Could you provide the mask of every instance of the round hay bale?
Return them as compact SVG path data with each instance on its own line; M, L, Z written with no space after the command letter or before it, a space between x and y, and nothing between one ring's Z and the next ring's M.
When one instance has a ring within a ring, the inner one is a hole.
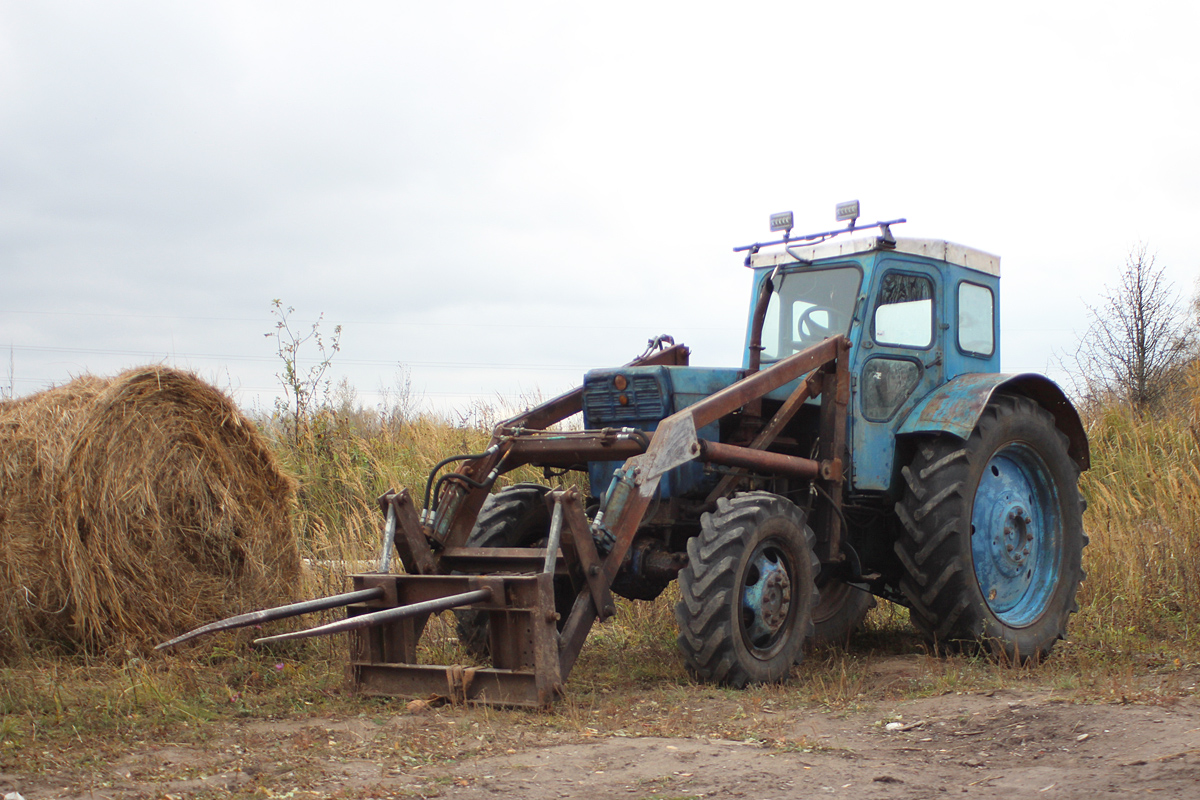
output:
M224 394L189 373L160 367L134 369L113 379L86 377L0 407L0 659L48 649L92 653L138 651L204 623L247 610L291 600L299 577L298 548L289 522L295 487L255 428Z

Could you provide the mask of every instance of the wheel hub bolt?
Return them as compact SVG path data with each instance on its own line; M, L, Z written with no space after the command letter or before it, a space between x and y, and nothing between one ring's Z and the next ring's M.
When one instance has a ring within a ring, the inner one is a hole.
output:
M768 578L763 592L761 614L763 621L772 631L778 630L786 619L790 606L790 582L785 572L780 571L772 573Z

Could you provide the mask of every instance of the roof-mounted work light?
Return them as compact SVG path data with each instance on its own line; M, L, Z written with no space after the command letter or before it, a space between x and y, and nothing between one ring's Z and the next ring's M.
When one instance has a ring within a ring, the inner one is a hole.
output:
M836 204L836 216L838 221L849 221L848 227L840 229L792 237L793 215L791 211L775 213L770 216L770 227L772 231L784 231L783 238L777 241L761 242L733 248L735 252L746 252L745 266L754 267L753 256L759 252L761 248L774 245L784 245L789 255L804 263L808 263L790 248L802 245L815 245L841 235L869 230L878 227L882 234L877 240L878 246L882 248L895 247L895 237L891 234L889 225L906 222L904 218L876 222L857 229L857 222L860 212L860 205L858 200Z
M790 232L793 227L793 211L773 213L770 217L770 231L784 231L784 242L789 239Z
M836 221L849 221L849 228L853 231L857 219L860 215L860 205L858 200L854 200L836 204Z

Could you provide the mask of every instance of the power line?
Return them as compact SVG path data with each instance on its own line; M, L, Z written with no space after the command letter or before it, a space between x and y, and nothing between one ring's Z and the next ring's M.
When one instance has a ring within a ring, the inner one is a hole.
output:
M195 359L265 363L279 363L278 357L190 353L83 348L71 348L40 346L15 346L11 348L20 352L39 352L68 354L124 356L153 359L167 358L172 360ZM452 361L434 362L419 361L351 359L338 357L331 360L337 366L394 366L398 365L456 369L465 368L488 368L518 370L567 370L576 371L590 369L587 365L496 363L492 362L456 362ZM320 363L324 358L296 358L297 363L310 364Z
M484 399L499 399L515 401L524 401L526 396L521 393L493 391L485 392L411 390L407 393L383 390L365 390L353 386L355 396L361 398L376 398L383 399L403 394L416 400L426 397ZM246 394L277 394L282 392L282 386L264 387L260 386L230 385L222 387L211 381L220 391L236 392ZM35 385L44 389L50 388L53 380L34 378L14 378L11 382L15 385ZM559 392L550 390L548 396L555 396ZM55 385L64 385L68 381Z
M340 321L323 318L318 320L289 320L299 326L306 327L314 324L439 328L469 328L587 330L625 330L660 329L662 324L592 325L583 325L575 323L549 324L447 321L411 321L356 320ZM227 322L241 322L259 324L273 324L269 318L217 317L141 314L131 313L10 310L0 309L0 315L18 315L172 320L178 321ZM698 331L710 331L733 330L733 326L710 327L690 325L666 326Z

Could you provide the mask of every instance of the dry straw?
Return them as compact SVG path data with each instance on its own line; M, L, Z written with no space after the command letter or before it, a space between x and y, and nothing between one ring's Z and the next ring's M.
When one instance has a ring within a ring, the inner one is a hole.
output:
M167 368L149 367L132 370L112 379L88 377L19 400L0 403L0 662L44 651L114 654L135 651L216 618L291 598L298 579L299 559L289 517L295 488L253 426L225 395L192 375Z

